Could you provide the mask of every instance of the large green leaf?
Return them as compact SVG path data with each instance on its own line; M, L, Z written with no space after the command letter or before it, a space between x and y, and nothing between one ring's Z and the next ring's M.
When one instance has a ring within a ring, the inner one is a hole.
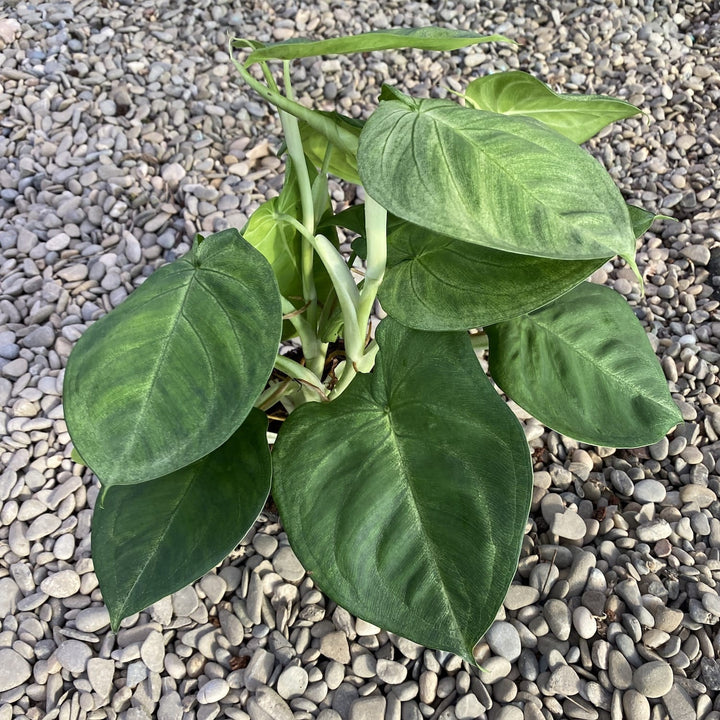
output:
M264 414L254 408L243 424L227 442L204 458L169 475L136 485L110 487L95 506L92 525L92 557L104 600L110 612L112 628L116 630L121 620L187 585L213 568L235 547L255 521L269 494L271 477L271 463L266 437L267 422Z
M491 374L503 391L544 424L564 434L590 444L617 447L636 447L651 444L662 438L682 418L669 393L664 375L644 330L628 304L618 293L604 286L583 283L550 304L535 312L487 328L490 344L489 358Z
M625 201L605 169L582 148L534 119L518 116L507 116L461 107L449 100L385 100L366 123L359 139L358 166L367 193L391 212L418 225L464 241L509 252L571 260L603 258L619 254L634 266L635 241Z
M343 180L357 184L361 183L357 170L357 159L355 154L332 145L324 134L309 125L304 121L299 121L300 132L304 150L307 156L318 169L322 167L328 145L332 146L332 153L328 169L330 173ZM323 112L322 114L332 119L348 131L359 137L364 122L335 112Z
M545 84L533 76L521 71L510 71L491 74L476 79L467 86L465 96L477 109L510 115L521 115L535 118L578 144L586 141L612 122L641 113L640 109L625 101L602 95L572 95L555 93Z
M68 428L75 447L105 486L138 483L178 470L217 448L233 434L248 414L272 370L280 338L282 313L277 285L268 261L235 230L225 230L196 243L185 257L157 270L122 304L90 327L78 342L69 359L64 382L64 407Z
M423 27L421 28L398 28L374 31L353 36L333 38L317 41L299 38L266 45L252 51L246 61L246 65L260 61L275 59L288 60L310 56L360 53L393 49L413 48L431 51L449 51L475 44L490 42L514 42L501 35L481 35L470 31L435 27Z
M388 267L379 292L379 298L384 310L395 319L410 327L429 331L462 330L489 325L521 315L544 305L584 280L608 259L564 261L504 252L456 240L410 223L404 223L388 235Z
M515 571L531 498L532 474L526 441L520 425L484 375L465 333L427 333L411 330L386 317L376 331L380 349L373 375L358 375L348 389L332 403L303 405L284 423L273 452L274 476L273 493L295 552L320 588L339 604L364 619L430 647L449 650L473 663L472 647L493 621Z

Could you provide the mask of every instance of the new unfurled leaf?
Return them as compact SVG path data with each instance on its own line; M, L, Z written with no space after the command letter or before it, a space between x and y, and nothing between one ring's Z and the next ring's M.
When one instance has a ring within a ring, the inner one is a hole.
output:
M532 472L522 427L492 387L477 361L466 333L428 333L411 330L387 318L378 327L377 338L380 349L373 375L359 375L340 397L331 403L303 405L283 425L273 452L273 493L295 552L318 586L339 604L360 617L430 647L449 650L473 663L472 647L493 621L514 574L531 498Z
M413 223L461 240L508 252L570 260L604 258L618 254L634 265L635 240L626 204L609 175L595 159L576 144L533 119L520 116L510 117L463 107L447 100L409 99L383 101L362 130L358 154L359 172L368 193L391 212Z
M110 487L94 510L92 528L92 555L103 598L109 610L113 629L117 630L121 620L191 583L217 565L239 542L255 521L269 494L271 473L270 455L266 440L267 419L260 411L253 409L243 424L227 442L204 458L169 475L130 487Z
M557 431L586 443L605 446L628 448L648 445L658 441L682 418L668 391L667 382L644 329L625 300L610 288L589 283L583 283L538 311L486 328L490 343L489 360L491 375L504 392L540 421Z
M271 373L280 339L282 314L277 285L268 261L235 230L225 230L196 243L185 257L157 270L118 307L91 326L79 340L69 359L64 381L64 407L69 433L78 452L106 486L138 483L173 472L208 454L228 439L245 419Z
M521 71L508 71L487 75L473 80L466 89L465 98L477 109L508 115L520 115L535 118L578 144L583 143L611 123L641 113L640 109L623 100L600 95L582 95L558 94L537 78Z
M263 60L279 59L288 60L311 56L359 53L395 49L413 48L432 51L445 51L457 49L476 44L491 42L514 42L501 35L483 35L464 30L434 27L398 28L375 31L352 36L315 40L296 38L259 47L252 51L246 61L246 65Z

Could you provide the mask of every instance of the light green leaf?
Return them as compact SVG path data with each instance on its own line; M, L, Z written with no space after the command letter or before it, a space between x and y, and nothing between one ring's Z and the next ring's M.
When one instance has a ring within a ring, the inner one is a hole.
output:
M627 208L617 187L602 166L583 149L534 119L518 116L509 117L458 106L453 101L409 98L405 101L384 101L363 127L358 153L359 172L368 193L391 212L422 227L468 242L508 252L570 260L604 258L618 254L634 265L635 241Z
M510 71L491 74L471 81L466 90L465 98L479 109L507 115L521 115L535 118L578 144L583 143L611 123L640 113L640 109L625 101L602 95L573 95L556 93L540 80L522 71Z
M378 295L384 311L408 327L431 331L462 330L485 326L521 315L544 305L584 280L605 263L607 259L563 261L504 252L456 240L409 223L404 223L388 235L388 267Z
M670 396L663 372L642 326L627 303L618 293L604 286L583 283L550 304L533 313L486 328L490 343L489 361L492 377L509 396L540 421L557 431L586 443L615 447L639 447L656 442L683 419Z
M280 337L282 313L277 286L269 262L234 230L225 230L196 243L185 257L157 270L122 304L90 327L78 342L69 359L64 382L64 407L69 433L78 452L106 486L137 483L173 472L206 455L227 440L245 419L273 369Z
M217 565L240 541L253 524L268 497L271 477L270 455L266 439L267 422L264 414L254 408L243 424L227 442L204 458L169 475L133 486L118 486L110 488L95 508L92 523L92 558L104 600L110 612L112 629L116 632L121 620L191 583Z
M339 604L361 618L427 646L456 653L472 664L474 644L492 623L515 571L531 499L532 475L527 445L520 425L493 388L477 361L466 333L427 333L411 330L387 318L379 326L376 337L380 348L373 375L358 375L346 391L332 403L303 405L283 425L273 452L274 477L273 494L295 552L318 586Z
M304 150L307 156L318 169L322 167L328 145L332 146L332 153L329 166L329 172L339 178L352 183L360 184L360 179L357 170L357 161L356 154L332 145L324 134L313 128L304 121L299 121L300 132ZM363 122L336 112L323 112L322 114L333 119L350 133L354 133L358 139L363 126Z
M501 35L482 35L469 31L435 27L398 28L374 31L353 36L333 38L317 41L299 38L266 45L251 52L246 61L246 65L265 60L276 59L288 60L310 56L360 53L393 49L413 48L431 51L449 51L480 43L493 42L504 42L513 43L513 41Z
M285 215L298 219L301 213L300 197L295 175L289 173L289 178L279 195L264 202L253 212L243 232L243 237L254 247L261 252L271 265L276 278L281 295L289 297L302 297L301 262L301 240L293 225L281 218Z

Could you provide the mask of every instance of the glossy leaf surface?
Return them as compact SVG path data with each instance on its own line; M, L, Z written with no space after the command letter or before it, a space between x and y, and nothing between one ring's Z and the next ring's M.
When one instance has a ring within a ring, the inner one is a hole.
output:
M378 298L387 313L409 327L430 331L462 330L489 325L521 315L544 305L584 280L605 263L607 259L563 261L504 252L456 240L406 222L388 235L388 265Z
M278 290L270 265L236 230L226 230L200 241L185 257L157 270L122 304L94 324L82 335L69 359L64 382L64 406L69 432L77 450L106 486L138 483L176 471L219 447L235 432L248 414L272 370L280 338L282 315Z
M586 443L615 447L639 447L657 442L682 419L669 393L664 374L642 326L623 297L609 288L589 283L583 283L550 304L533 313L488 327L490 372L503 391L541 422L557 431Z
M473 80L466 89L465 96L476 108L506 115L521 115L535 118L578 144L583 143L611 123L641 113L640 109L625 101L601 95L576 95L556 93L543 82L531 75L521 71L511 71L490 74Z
M374 31L353 36L333 38L318 41L298 38L266 45L251 52L246 61L246 65L263 60L278 59L288 60L311 56L359 53L395 49L413 48L431 51L449 51L476 44L490 42L514 42L501 35L482 35L469 31L435 27L399 28Z
M252 525L263 507L270 491L271 463L266 438L267 421L263 413L254 408L243 424L225 444L200 460L169 475L130 487L112 487L96 505L93 516L92 537L92 557L104 600L110 612L112 628L116 630L121 620L191 583L217 565L239 542Z
M576 144L531 118L501 115L462 107L448 100L414 100L408 97L406 101L386 100L367 121L361 135L358 156L359 172L368 193L391 212L422 227L468 242L508 252L570 260L604 258L618 254L634 264L635 241L625 201L609 175L595 159Z
M340 605L364 619L430 647L449 650L472 662L472 647L493 621L515 571L532 492L532 475L526 440L519 424L482 371L465 333L427 333L411 330L386 317L376 333L380 349L373 375L358 375L348 389L332 403L303 405L284 423L273 452L274 477L273 493L295 552L318 586Z

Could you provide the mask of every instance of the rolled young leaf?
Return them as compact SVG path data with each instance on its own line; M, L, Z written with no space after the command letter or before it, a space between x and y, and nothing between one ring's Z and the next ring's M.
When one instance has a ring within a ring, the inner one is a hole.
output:
M385 312L407 326L429 331L464 330L489 325L518 316L543 306L584 280L609 259L565 261L508 253L456 240L410 223L405 223L388 234L388 266L379 293L379 299Z
M111 487L96 504L92 524L92 558L105 603L109 609L112 627L116 632L121 620L191 583L217 565L240 541L254 523L269 494L271 474L270 455L266 440L267 420L259 410L253 409L243 424L226 443L202 459L169 475L130 487Z
M466 89L465 97L477 109L510 115L521 115L535 118L578 144L583 143L611 123L643 112L638 108L625 101L602 95L581 95L559 94L535 77L522 71L509 71L490 74L473 80Z
M479 364L466 333L427 333L411 330L386 317L375 335L380 349L372 375L358 375L346 391L332 403L304 405L292 413L282 428L273 451L273 494L295 552L318 586L339 604L361 618L430 647L451 651L473 664L473 646L493 621L515 571L532 494L532 470L522 427L494 389Z
M580 147L534 119L518 116L508 117L463 107L448 100L385 100L366 123L359 139L358 166L366 191L390 212L418 225L464 241L508 252L570 260L604 258L618 254L634 266L635 241L627 208L617 187L599 162Z
M489 364L492 377L508 396L548 427L583 442L603 446L630 448L648 445L658 441L683 418L670 395L663 372L642 326L625 300L610 288L589 283L583 283L555 301L535 312L486 328L489 339Z
M276 281L268 261L235 230L225 230L196 243L185 257L157 270L118 307L92 325L79 340L69 358L64 381L64 407L69 433L78 452L106 486L137 483L165 475L203 457L226 441L246 418L272 371L281 334L282 312Z
M252 51L246 61L246 65L265 60L278 59L288 60L319 55L330 55L359 53L393 49L413 48L431 51L447 51L487 42L514 42L501 35L481 35L470 31L447 28L430 27L420 28L398 28L374 31L352 36L333 38L317 41L299 38L265 45Z

